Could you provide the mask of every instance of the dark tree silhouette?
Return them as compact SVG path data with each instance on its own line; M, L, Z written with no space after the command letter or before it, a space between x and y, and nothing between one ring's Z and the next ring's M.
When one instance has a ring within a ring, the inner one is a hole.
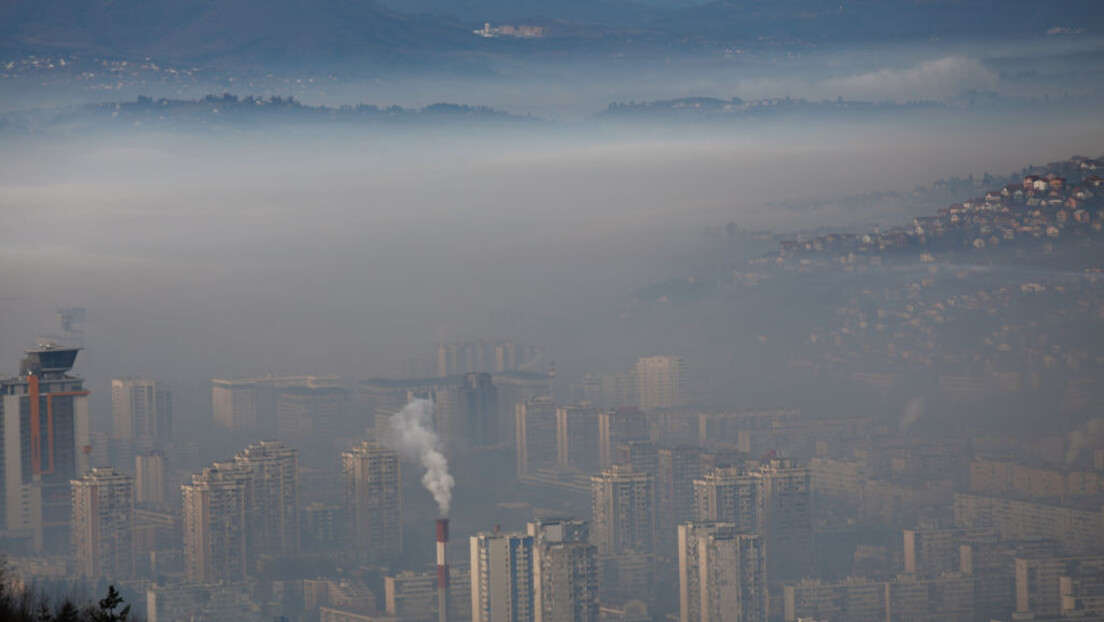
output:
M55 622L80 622L80 613L77 607L72 601L67 599L63 602L56 615Z
M92 618L94 622L127 622L130 611L130 605L126 605L114 585L109 585L107 594L103 599L99 601L99 610L94 612Z
M79 606L68 597L55 607L44 594L22 586L15 580L4 562L0 558L0 621L7 622L141 622L140 618L132 617L130 605L126 604L114 585L109 585L106 596L97 603Z

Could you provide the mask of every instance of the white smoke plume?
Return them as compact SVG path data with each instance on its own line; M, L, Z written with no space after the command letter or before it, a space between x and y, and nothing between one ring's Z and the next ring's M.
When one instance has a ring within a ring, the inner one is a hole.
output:
M1074 464L1086 450L1091 450L1104 446L1104 418L1094 418L1086 423L1084 427L1069 434L1066 458L1068 464Z
M925 416L925 402L923 398L914 398L907 403L899 423L899 427L902 434L907 432L918 422Z
M439 450L439 439L432 426L435 405L432 401L424 399L414 399L390 418L390 432L385 442L405 460L417 460L426 469L421 481L424 487L433 495L442 516L448 516L451 502L451 492L455 482L449 471L447 459Z

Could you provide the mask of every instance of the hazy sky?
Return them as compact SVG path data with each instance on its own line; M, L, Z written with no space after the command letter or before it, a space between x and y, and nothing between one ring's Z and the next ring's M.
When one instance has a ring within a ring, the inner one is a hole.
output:
M88 307L84 369L99 394L113 375L151 375L195 391L179 402L202 411L210 376L294 372L338 373L352 379L395 372L400 361L429 353L434 341L517 335L537 341L574 332L585 343L590 319L611 317L630 291L674 274L673 260L699 242L703 227L733 221L746 228L782 231L902 223L910 217L888 209L856 210L844 203L816 210L779 208L873 191L910 189L952 175L1002 173L1080 153L1099 156L1104 120L1092 112L1041 117L1035 109L997 114L986 110L845 123L793 122L717 127L641 127L570 123L548 127L445 132L438 130L319 132L307 129L208 136L151 133L130 135L5 139L0 148L0 371L15 373L21 349L37 334L54 330L53 308L72 304ZM841 92L853 99L945 97L971 85L982 87L1004 84L987 60L956 54L905 61L890 57L879 70L868 57L811 82L803 74L755 75L729 89L714 85L714 93L686 89L680 95L788 94L788 84L805 84L809 96ZM589 92L562 105L562 119L591 101L619 99ZM568 343L546 343L553 356L567 357ZM479 103L496 105L504 91L489 91ZM659 83L650 98L673 94Z

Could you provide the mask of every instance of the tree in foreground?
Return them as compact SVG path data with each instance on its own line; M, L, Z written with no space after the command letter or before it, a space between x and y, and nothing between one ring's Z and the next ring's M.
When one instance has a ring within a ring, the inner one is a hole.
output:
M7 622L142 622L130 614L131 608L123 599L113 584L109 586L106 596L95 605L90 603L81 608L68 597L55 607L44 594L20 585L0 559L0 620Z
M92 612L92 618L93 622L128 622L130 610L130 605L126 605L114 585L109 585L107 595L103 599L99 601L99 609Z

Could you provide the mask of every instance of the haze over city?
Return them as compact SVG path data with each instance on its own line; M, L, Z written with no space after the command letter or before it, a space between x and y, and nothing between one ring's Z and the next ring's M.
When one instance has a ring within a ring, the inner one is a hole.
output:
M1104 620L1104 281L1104 13L1092 2L769 2L670 0L606 2L192 0L185 2L15 1L0 9L0 413L5 619L282 620L293 622L588 620L769 621Z

